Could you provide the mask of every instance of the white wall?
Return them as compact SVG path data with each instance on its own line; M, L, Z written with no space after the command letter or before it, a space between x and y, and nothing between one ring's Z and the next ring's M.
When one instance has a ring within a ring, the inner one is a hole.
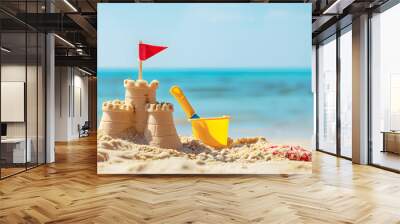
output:
M25 64L15 64L3 64L1 67L1 81L17 81L26 83L26 108L22 107L22 114L26 109L27 120L20 122L7 122L7 137L13 138L15 137L19 138L27 136L29 140L31 150L32 160L34 163L38 157L40 163L44 163L45 137L45 132L44 127L45 123L44 116L44 88L43 90L44 82L44 74L43 74L40 66L38 67L29 65L25 67ZM1 108L1 110L10 110L10 108ZM26 76L28 80L25 80Z
M25 82L26 69L25 64L23 65L13 64L10 64L6 65L2 65L1 68L1 81L18 81ZM7 136L10 137L25 137L25 122L10 122L12 123L7 123ZM7 108L0 108L3 110L7 110ZM28 70L30 69L28 66Z
M37 80L33 79L30 74L36 74L36 66L29 66L25 67L25 65L13 64L3 64L1 67L1 81L11 81L26 82L25 77L28 71L27 96L27 107L31 108L27 108L28 138L30 133L31 127L35 132L36 137L36 124L37 118L36 111L37 103L36 88L36 84ZM8 122L8 137L25 137L25 122ZM7 108L0 108L3 110L7 110Z
M55 137L55 141L70 141L79 137L78 129L78 125L83 125L88 119L88 78L81 72L78 69L70 67L56 67L56 80L55 84L56 88L55 95L55 122L56 126Z
M68 67L56 67L55 70L55 114L54 112L55 118L55 141L67 141L68 139L69 127L68 123L69 111L69 105L68 101L69 99L68 90L70 82L70 78L68 75Z
M75 81L74 83L75 87L80 89L81 93L80 92L81 96L81 114L79 114L78 108L75 107L76 112L75 113L76 115L80 115L79 116L75 116L76 120L76 122L82 124L86 121L88 121L88 78L87 76L75 75Z
M400 88L396 88L395 78L400 76L400 65L399 61L400 55L400 34L399 30L400 18L400 5L397 5L392 8L380 14L374 15L372 19L372 98L372 135L373 147L375 151L382 150L383 144L381 131L388 131L394 129L399 129L400 125L400 111L396 108L400 98Z

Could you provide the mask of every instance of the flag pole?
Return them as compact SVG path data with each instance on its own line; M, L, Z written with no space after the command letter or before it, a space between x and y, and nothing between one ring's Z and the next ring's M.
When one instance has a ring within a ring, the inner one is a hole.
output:
M142 61L139 56L139 69L138 76L138 80L142 80L143 76L142 75ZM142 42L140 39L139 44L142 44Z
M139 59L139 67L138 80L142 80L142 60Z

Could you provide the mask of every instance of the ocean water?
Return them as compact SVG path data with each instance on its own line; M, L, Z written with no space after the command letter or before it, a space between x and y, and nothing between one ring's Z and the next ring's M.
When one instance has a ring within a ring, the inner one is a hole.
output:
M160 84L157 94L158 101L164 101L173 103L175 108L174 117L178 133L182 135L191 135L191 127L178 103L169 93L169 88L173 85L179 85L200 117L212 117L224 115L231 115L229 133L231 137L252 136L264 136L270 141L280 143L292 143L296 141L304 145L311 141L313 126L313 99L311 91L311 70L293 69L161 69L144 68L143 77L146 81L159 80ZM102 112L101 107L102 102L115 99L124 99L124 93L123 80L128 78L137 79L137 71L124 69L98 69L98 119L100 120Z

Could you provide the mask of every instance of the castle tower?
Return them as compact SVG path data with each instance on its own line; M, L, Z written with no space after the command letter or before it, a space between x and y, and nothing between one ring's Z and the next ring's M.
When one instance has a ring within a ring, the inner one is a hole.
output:
M125 104L123 101L116 100L112 101L104 102L102 106L103 115L99 126L99 131L107 135L114 136L120 134L126 133L127 130L132 129L130 130L134 135L135 129L135 124L134 109L131 105Z
M147 125L144 131L144 135L149 145L156 146L161 148L180 149L182 146L181 142L176 130L172 115L173 111L173 105L169 103L151 103L146 105L146 109L148 116Z
M125 94L125 103L132 106L135 110L136 130L138 134L143 134L144 130L146 126L147 119L146 104L149 103L156 103L156 90L158 87L158 81L154 80L149 84L146 80L124 80Z

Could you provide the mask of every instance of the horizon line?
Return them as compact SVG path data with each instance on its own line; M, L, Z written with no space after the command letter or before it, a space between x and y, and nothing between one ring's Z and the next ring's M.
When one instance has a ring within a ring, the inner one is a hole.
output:
M167 69L165 70L172 69L265 69L270 70L277 69L281 70L286 69L291 69L312 70L312 68L310 67L149 67L145 69L147 70L156 69ZM113 69L122 70L131 70L135 71L138 70L138 67L97 67L97 70L109 70Z

